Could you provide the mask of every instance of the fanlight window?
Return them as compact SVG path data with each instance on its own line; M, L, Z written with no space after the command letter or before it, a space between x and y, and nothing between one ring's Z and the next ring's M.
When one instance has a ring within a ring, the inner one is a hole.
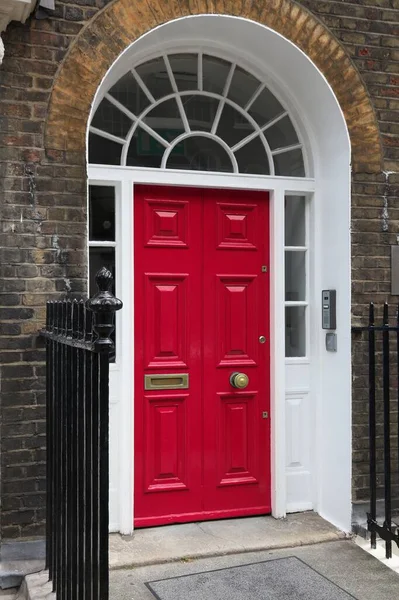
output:
M217 57L205 54L181 53L164 55L134 67L107 91L92 119L89 131L89 163L141 167L289 176L305 176L302 147L297 133L288 113L264 83L239 66Z

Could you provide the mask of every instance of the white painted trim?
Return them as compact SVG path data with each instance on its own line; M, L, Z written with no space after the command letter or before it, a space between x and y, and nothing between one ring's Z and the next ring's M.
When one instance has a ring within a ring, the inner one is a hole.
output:
M315 191L315 180L311 178L292 178L250 175L238 173L221 174L223 173L168 169L164 171L159 169L117 166L109 166L88 164L88 179L99 179L103 181L115 181L116 177L119 181L133 180L137 183L168 185L229 188L234 189L256 189L263 190L284 189L287 193L299 195Z
M120 225L121 240L119 261L120 265L121 297L124 303L123 318L123 327L119 327L119 333L124 349L121 362L121 383L120 390L121 394L120 421L120 434L119 493L119 531L123 534L130 535L133 530L133 496L134 474L134 397L132 393L134 389L134 378L130 376L134 371L134 339L135 341L133 310L134 288L134 270L133 257L134 239L133 216L133 186L131 181L123 180L121 186L122 199L124 204L123 215ZM130 386L126 384L130 381Z
M272 495L272 515L277 518L283 518L286 513L286 470L285 411L285 340L282 334L285 330L284 277L278 277L278 273L284 273L284 237L285 233L284 224L284 203L285 195L284 188L278 186L271 195L270 212L270 314L274 316L270 324L271 329L270 350L271 400L271 473Z

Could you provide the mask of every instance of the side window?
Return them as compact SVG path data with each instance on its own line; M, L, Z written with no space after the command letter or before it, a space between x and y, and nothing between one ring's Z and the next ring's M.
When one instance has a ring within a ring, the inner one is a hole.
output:
M112 293L115 294L115 250L116 246L115 235L115 188L112 186L98 185L89 185L89 192L89 295L91 296L96 293L97 289L95 281L95 276L99 269L104 266L111 271L114 280L112 289ZM112 357L112 362L115 362L115 353Z
M306 198L302 196L286 196L285 201L285 353L286 357L305 357L307 353L308 293L308 243Z

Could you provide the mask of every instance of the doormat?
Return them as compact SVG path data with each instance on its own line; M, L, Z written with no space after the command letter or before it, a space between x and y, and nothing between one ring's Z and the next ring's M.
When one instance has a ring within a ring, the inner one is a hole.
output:
M299 559L295 557L289 557L257 563L166 579L145 583L149 589L158 600L307 600L347 600L355 598L346 592Z

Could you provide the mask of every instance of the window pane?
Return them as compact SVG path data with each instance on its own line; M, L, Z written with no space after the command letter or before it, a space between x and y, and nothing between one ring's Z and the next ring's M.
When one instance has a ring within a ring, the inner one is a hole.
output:
M91 133L89 135L89 162L92 164L99 164L120 165L121 161L122 144L109 140L95 134Z
M285 301L306 301L306 274L305 267L306 251L285 251Z
M303 158L301 149L298 149L278 154L273 157L275 168L275 174L281 176L305 177L305 172Z
M105 98L101 103L96 112L92 121L91 125L106 132L119 137L125 138L133 122L123 113Z
M129 147L126 164L129 166L140 166L150 168L160 168L165 147L143 129L139 126L136 130Z
M221 59L207 55L203 55L203 90L219 94L222 94L224 89L228 74L231 67L231 63Z
M115 189L111 186L95 186L91 185L89 188L89 241L115 241Z
M267 129L264 133L269 144L271 149L273 150L293 145L298 143L298 137L289 117L286 116L271 127Z
M241 106L244 107L253 96L260 85L260 81L244 70L240 67L236 67L234 73L228 95L229 98Z
M169 60L174 76L177 87L179 91L194 90L198 89L198 54L176 54L168 56Z
M266 87L259 95L249 109L248 112L261 127L283 112L285 111L282 106L271 92Z
M305 214L305 198L301 197L287 196L285 200L285 246L306 246Z
M173 91L163 58L161 57L147 62L137 67L136 66L136 71L139 75L155 99L159 99L169 94Z
M223 108L219 124L217 130L217 135L223 139L228 145L233 146L253 132L253 128L245 117L235 109L226 103Z
M102 267L106 267L112 274L113 278L113 283L110 291L115 295L115 248L97 248L89 247L89 296L91 297L98 291L95 279L96 274ZM110 362L115 362L115 349L111 351L109 356ZM111 335L111 339L115 342L115 330ZM118 317L116 314L115 322Z
M235 156L238 163L239 172L242 173L259 174L266 175L270 174L269 163L263 143L258 136L240 149L235 152Z
M206 96L196 95L188 95L186 96L182 96L182 101L190 127L192 131L206 131L210 132L215 118L216 112L220 102L218 99Z
M97 288L95 280L95 276L100 269L104 267L111 271L114 281L111 290L114 295L115 293L115 248L107 248L89 247L89 295L92 296L97 292Z
M285 353L286 357L302 357L306 356L306 307L299 306L301 307L286 307L285 312Z
M139 115L149 104L149 100L142 90L131 72L128 72L110 89L109 94L112 96L127 108L135 115Z
M163 102L152 110L149 113L143 120L144 122L162 136L166 141L172 141L179 135L185 131L176 100L174 98Z
M231 160L224 148L214 140L206 137L198 136L185 139L175 146L169 157L167 164L167 168L208 171L233 172L233 168Z

